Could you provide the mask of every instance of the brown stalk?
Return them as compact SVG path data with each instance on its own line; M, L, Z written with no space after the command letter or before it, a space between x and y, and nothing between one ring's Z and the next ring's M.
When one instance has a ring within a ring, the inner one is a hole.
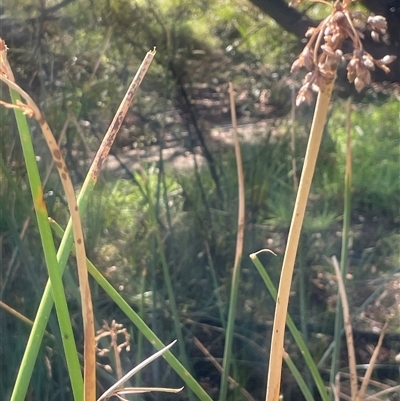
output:
M220 373L224 372L223 371L223 367L220 364L215 358L208 350L200 341L197 337L194 337L194 343L200 350L209 360ZM247 390L240 386L238 382L237 382L230 376L228 376L228 380L229 384L235 388L238 387L240 391L243 395L248 401L255 401L255 400Z
M331 259L332 264L335 270L335 273L337 277L340 296L342 304L343 314L344 327L346 336L347 347L348 351L348 359L350 375L351 400L358 400L358 388L357 377L356 362L352 328L351 320L345 287L344 285L342 276L337 258L334 255Z
M79 283L81 295L84 332L84 401L94 401L96 396L96 386L95 369L96 365L95 354L95 343L93 310L86 263L86 254L83 233L74 189L64 160L59 147L50 128L41 112L30 96L15 83L14 77L6 56L7 47L2 39L0 45L0 79L19 94L27 102L14 105L1 102L6 107L19 109L25 114L36 119L39 124L52 155L61 179L70 212L75 243ZM89 180L85 180L81 193L86 189L89 184L93 186L97 179L102 166L125 116L131 102L155 54L155 49L147 54L132 82L105 136L88 173Z
M87 187L94 184L97 180L101 169L108 155L112 145L125 117L133 99L156 53L155 48L147 53L140 67L130 85L105 135L93 161L81 190L81 193L85 193Z
M240 267L243 254L244 233L245 225L245 198L244 179L243 166L237 127L237 121L233 85L230 81L229 88L230 105L234 140L238 179L238 219L236 245L235 257L231 283L231 290L227 323L223 364L223 370L221 380L220 400L225 401L227 394L227 385L229 373L232 350L233 335L237 300L239 283Z
M286 318L292 279L296 255L302 226L311 185L324 128L332 91L334 84L334 79L320 89L315 110L304 163L298 190L285 252L278 291L274 321L272 339L271 350L268 374L266 401L275 401L279 400L281 378L282 364L284 349L284 339Z
M296 95L294 85L292 88L291 109L290 125L290 136L291 138L290 147L292 154L291 158L292 168L293 183L294 187L294 192L297 192L299 183L298 184L297 170L296 159L295 155L296 151L295 130L296 112Z
M266 401L277 401L279 397L281 377L285 325L291 284L295 260L308 197L329 105L336 75L337 66L342 61L347 62L348 80L354 83L357 91L361 91L365 86L370 84L371 78L370 70L374 69L376 65L385 71L389 71L387 65L393 61L396 56L386 56L380 60L376 60L363 49L358 33L353 24L354 15L350 9L351 0L345 0L330 4L332 13L315 28L310 28L306 34L310 39L300 55L293 64L291 69L292 73L304 67L309 71L306 75L296 100L297 106L304 102L311 103L313 99L313 91L319 91L316 105L302 173L298 190L285 252L277 298L273 330L267 388ZM376 36L383 36L386 31L386 20L380 16L368 17L366 22ZM345 39L351 39L353 47L353 54L343 54L341 47ZM355 397L356 391L353 385L352 392ZM301 3L301 0L294 0L294 3ZM314 0L321 3L328 4L324 1Z
M388 322L387 321L381 331L377 344L372 355L367 369L364 376L356 401L360 401L364 400L365 393L369 383L375 364L380 351L385 334L386 330L388 326Z
M242 257L243 249L244 234L245 216L245 195L244 180L243 165L238 134L237 125L236 112L235 107L234 92L232 83L230 81L229 85L230 105L232 116L232 124L234 137L235 151L236 161L237 165L238 183L239 188L238 192L239 200L238 227L235 259L234 266L235 270L239 264Z
M61 179L71 216L76 252L79 285L81 296L84 337L84 397L85 401L95 401L96 393L96 374L95 341L93 309L86 262L86 253L83 232L74 188L64 159L60 149L48 124L40 110L31 97L16 84L1 73L0 79L7 84L9 88L15 90L26 102L26 104L8 105L20 109L27 115L36 119L39 124L51 153Z

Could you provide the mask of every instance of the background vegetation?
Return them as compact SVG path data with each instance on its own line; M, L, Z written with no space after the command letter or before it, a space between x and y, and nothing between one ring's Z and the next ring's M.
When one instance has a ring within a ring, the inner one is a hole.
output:
M234 379L257 400L263 399L274 303L247 255L267 247L279 256L260 256L270 275L277 282L294 200L296 180L301 169L312 107L301 106L293 118L292 96L301 79L289 75L290 66L300 47L299 41L253 5L243 0L217 1L68 1L60 2L4 1L1 10L1 36L6 40L17 81L38 102L61 143L77 189L127 87L145 53L155 45L158 53L114 146L113 154L84 216L88 256L165 343L176 338L162 264L165 257L173 287L192 372L214 400L218 395L220 375L202 346L221 363L237 228L237 188L236 163L229 129L228 82L234 82L239 116L246 190L246 232L234 343ZM358 363L368 363L371 344L376 344L376 331L389 315L393 316L375 376L389 385L399 379L395 358L399 354L400 176L399 92L395 87L382 85L376 91L369 89L353 101L353 172L349 295L354 314ZM337 93L323 142L303 234L290 308L291 314L309 345L314 359L319 361L331 340L336 302L336 283L326 257L340 255L345 163L345 108L342 91ZM33 320L47 278L13 114L1 109L0 235L1 247L0 301ZM37 363L29 394L29 400L71 399L55 314L50 319L47 336ZM0 398L8 400L29 332L29 325L2 309L0 313ZM114 303L93 282L93 296L98 327L114 319L125 326L131 337L131 350L120 353L126 371L143 357L135 351L144 345L143 356L153 351ZM49 214L64 227L68 217L61 187L38 127L31 125L42 176ZM180 386L181 382L161 360L143 372L138 382L147 385ZM79 310L79 296L73 258L64 276L71 314ZM284 399L302 399L292 377L284 372ZM98 361L112 367L98 380L106 388L115 372L114 360L104 356ZM78 312L72 323L79 343L82 331ZM297 350L288 338L287 350L295 360ZM242 399L237 389L231 389L230 399ZM317 19L322 11L313 7L309 15ZM168 397L186 399L187 393ZM161 237L163 246L160 253L157 241ZM2 86L2 99L8 96ZM322 364L322 373L330 366Z

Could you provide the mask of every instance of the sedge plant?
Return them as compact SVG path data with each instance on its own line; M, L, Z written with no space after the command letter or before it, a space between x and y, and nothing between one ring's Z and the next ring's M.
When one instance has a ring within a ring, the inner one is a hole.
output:
M95 344L93 311L86 264L86 255L80 217L80 213L85 209L75 197L75 192L64 160L52 133L50 128L39 109L29 95L16 84L12 71L7 59L7 47L2 39L0 43L0 79L9 86L13 103L0 102L6 107L14 108L20 133L25 155L35 208L38 218L38 222L50 278L50 282L46 287L31 333L11 397L12 400L24 399L52 305L52 292L54 300L61 299L55 304L60 324L65 327L62 331L62 336L66 352L67 364L75 399L94 400L96 395L95 390ZM55 251L49 254L54 247L50 227L47 221L47 212L28 127L24 114L33 117L38 121L50 149L64 187L71 215L70 223L67 228L68 234L60 246L61 255L56 255ZM84 382L80 376L79 363L70 325L69 316L60 272L65 266L72 243L71 230L74 234L77 251L78 274L81 290L85 345ZM141 68L132 83L119 110L116 115L105 138L105 143L98 152L90 170L86 184L90 183L93 188L105 159L122 122L131 101L155 53L154 51L148 53ZM21 102L20 97L24 99L25 103ZM66 347L70 342L74 345Z
M302 52L292 65L292 73L304 67L308 70L296 99L296 105L306 102L311 103L314 91L318 92L317 99L303 167L290 227L281 273L274 320L266 393L266 401L278 401L280 394L282 363L284 352L284 345L285 325L294 266L308 198L331 98L338 67L341 62L347 62L347 76L350 82L354 83L356 90L360 91L371 82L371 71L377 66L385 71L389 71L388 64L394 60L394 56L386 56L379 60L374 59L369 53L364 50L359 31L359 23L354 24L355 18L359 22L361 16L351 11L351 0L336 1L332 3L322 0L320 2L330 7L330 13L317 27L308 29L306 36L310 39ZM364 26L370 29L375 39L379 39L386 32L386 20L380 16L371 16L365 19ZM345 55L341 48L345 40L350 40L353 52ZM301 3L301 0L297 0L293 3Z
M89 197L98 179L100 171L131 102L155 54L155 50L148 52L138 72L132 82L107 132L95 157L77 200L59 149L43 116L31 98L16 84L6 56L7 48L4 41L0 41L0 79L10 87L13 104L1 101L5 107L14 108L23 145L37 218L50 277L41 300L11 396L12 401L25 399L29 383L54 300L59 321L73 393L74 400L94 400L96 395L95 376L95 340L90 295L87 278L88 270L140 330L143 335L159 350L163 349L164 345L112 287L92 266L87 260L80 226L79 213L83 213L87 205ZM36 118L47 138L56 165L68 193L70 210L75 219L71 219L62 235L62 239L58 252L56 253L48 218L28 125L24 114ZM85 333L84 380L81 374L80 366L69 315L61 276L72 247L72 230L75 237L74 252L79 255L79 276L85 325ZM165 358L200 399L210 401L209 396L175 357L166 348ZM134 393L136 390L129 389L123 394ZM21 95L25 103L20 100Z
M245 222L245 197L244 180L243 165L237 129L237 123L234 98L233 85L230 81L229 85L230 105L232 116L232 123L234 138L236 160L237 164L239 205L238 206L238 225L236 245L236 250L232 278L232 285L229 306L228 318L226 330L223 363L223 370L221 378L220 395L220 401L225 401L227 396L228 386L228 379L230 371L234 326L236 313L236 308L239 284L240 271L243 249Z
M87 260L88 271L93 278L99 285L138 329L143 336L156 348L159 350L163 349L165 346L162 342L138 314L93 264L90 260ZM166 360L170 365L182 379L185 383L201 401L211 401L210 397L190 373L168 349L164 356ZM65 234L61 227L52 219L50 221L52 228L61 239ZM71 251L74 252L74 246Z

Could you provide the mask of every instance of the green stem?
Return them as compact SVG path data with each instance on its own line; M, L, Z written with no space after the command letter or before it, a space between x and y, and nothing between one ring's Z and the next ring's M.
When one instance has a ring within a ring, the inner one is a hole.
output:
M121 296L88 259L87 264L89 273L110 297L115 303L126 315L138 329L157 350L162 350L165 346L155 334ZM186 384L201 401L213 401L210 397L189 372L169 350L164 355L164 357L169 364L182 379ZM54 230L60 237L65 235L61 227L52 219L51 223Z
M76 401L83 399L83 381L76 347L64 290L58 263L51 230L48 220L47 209L43 197L43 191L37 166L36 159L26 118L20 110L15 110L15 114L19 132L31 190L44 254L50 280L48 284L48 296L51 302L53 296L60 328L67 365L74 397ZM47 311L45 324L43 323L40 305L37 313L16 380L11 397L11 401L21 401L25 399L31 377L44 333L51 308ZM12 100L15 105L20 100L19 96L15 91L10 91Z
M209 264L214 290L215 295L221 323L223 329L226 330L226 324L227 326L223 305L223 301L219 291L219 286L218 279L214 264L211 255L208 243L206 240L205 245L205 246Z
M289 368L299 387L306 401L314 401L314 398L311 393L306 383L301 374L291 359L289 355L285 354L284 355L284 360L285 362Z
M153 227L155 227L156 240L161 264L169 301L174 323L175 331L178 340L178 344L180 352L180 356L183 363L189 368L190 364L185 349L185 343L181 328L179 315L172 283L171 276L170 276L168 264L165 253L156 213L147 179L145 179L145 191L149 207L150 217L152 221Z
M97 181L101 169L130 104L154 56L155 51L148 52L124 97L96 155L81 189L77 202L79 211L83 215L88 203L89 197ZM29 361L36 360L39 350L40 343L44 333L53 304L51 283L48 281L45 288L37 313L34 326L33 326L21 364L16 381L19 385L22 391L18 390L20 397L12 399L11 401L18 401L24 399L26 394L28 384L32 375L34 364ZM72 222L70 218L57 253L59 273L61 278L67 262L73 242L72 229ZM80 373L80 369L74 369L74 374ZM81 397L75 399L80 401Z
M141 282L141 297L139 307L139 315L143 320L144 316L144 305L145 291L146 277L147 273L146 269L143 269L142 273ZM139 332L138 336L138 340L136 356L136 363L138 364L142 361L143 351L143 336L142 332ZM135 385L140 387L141 383L141 371L139 371L135 377Z
M347 103L346 136L346 166L344 188L344 209L342 235L340 266L341 275L344 281L347 273L348 261L348 255L351 207L351 196L352 174L351 137L351 98L349 98ZM343 330L343 314L342 310L341 299L338 291L334 331L334 348L332 354L330 378L330 382L331 386L335 384L335 380L338 369L338 364L340 351L341 337Z
M329 401L330 399L325 387L325 386L317 367L309 351L305 342L300 333L296 327L290 315L288 314L286 319L286 323L291 333L305 360L307 366L313 378L319 393L323 401ZM277 291L271 279L259 260L256 254L251 254L250 257L253 263L257 269L271 295L276 302L277 296Z

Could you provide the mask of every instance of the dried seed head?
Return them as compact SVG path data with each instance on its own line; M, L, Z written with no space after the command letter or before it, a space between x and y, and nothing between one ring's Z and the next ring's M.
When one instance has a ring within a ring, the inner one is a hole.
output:
M300 68L304 66L301 59L299 58L297 58L293 63L291 67L291 73L298 71Z
M313 54L307 46L303 49L303 50L301 54L299 55L298 59L296 59L292 65L291 69L291 73L296 71L300 68L305 66L308 70L312 70L314 67Z
M356 77L354 81L354 83L355 87L358 92L362 92L360 91L365 87L365 83L360 78Z
M378 61L385 65L387 65L393 62L397 57L394 55L387 55L385 56L381 59Z
M305 34L305 37L311 37L312 35L316 30L314 27L309 27Z
M346 22L346 17L343 11L339 10L337 11L335 11L332 17L332 21L333 23L340 24L344 23L345 20Z
M372 16L367 18L364 14L358 11L349 11L350 0L344 1L337 0L332 7L331 15L322 21L318 27L308 29L305 36L311 39L292 66L292 73L302 67L306 67L309 72L305 77L296 101L297 105L305 101L309 103L311 100L312 90L316 91L334 79L338 64L343 60L348 61L347 68L347 76L349 81L354 83L357 91L361 91L366 86L371 83L371 71L377 66L386 72L390 71L387 65L396 58L392 56L386 56L380 60L375 60L369 53L365 52L361 41L364 37L361 30L367 27L371 30L371 38L376 41L380 40L386 32L387 26L385 18L381 16ZM353 45L353 54L343 54L341 47L345 39L350 39ZM298 4L301 0L293 0Z
M373 57L370 54L365 52L363 56L362 61L363 65L369 69L373 69L372 70L375 68L374 61Z
M371 34L371 36L374 42L378 42L380 41L380 37L378 33L376 31L372 31Z
M300 89L298 94L296 98L296 106L298 106L303 103L305 102L308 104L310 104L312 102L313 96L312 92L309 86L307 85L303 85Z
M387 28L387 24L386 19L382 16L379 15L375 16L369 16L367 21L368 23L374 31L378 31L383 34L385 33Z
M347 78L350 83L351 83L355 80L356 76L356 69L348 64L347 69Z

